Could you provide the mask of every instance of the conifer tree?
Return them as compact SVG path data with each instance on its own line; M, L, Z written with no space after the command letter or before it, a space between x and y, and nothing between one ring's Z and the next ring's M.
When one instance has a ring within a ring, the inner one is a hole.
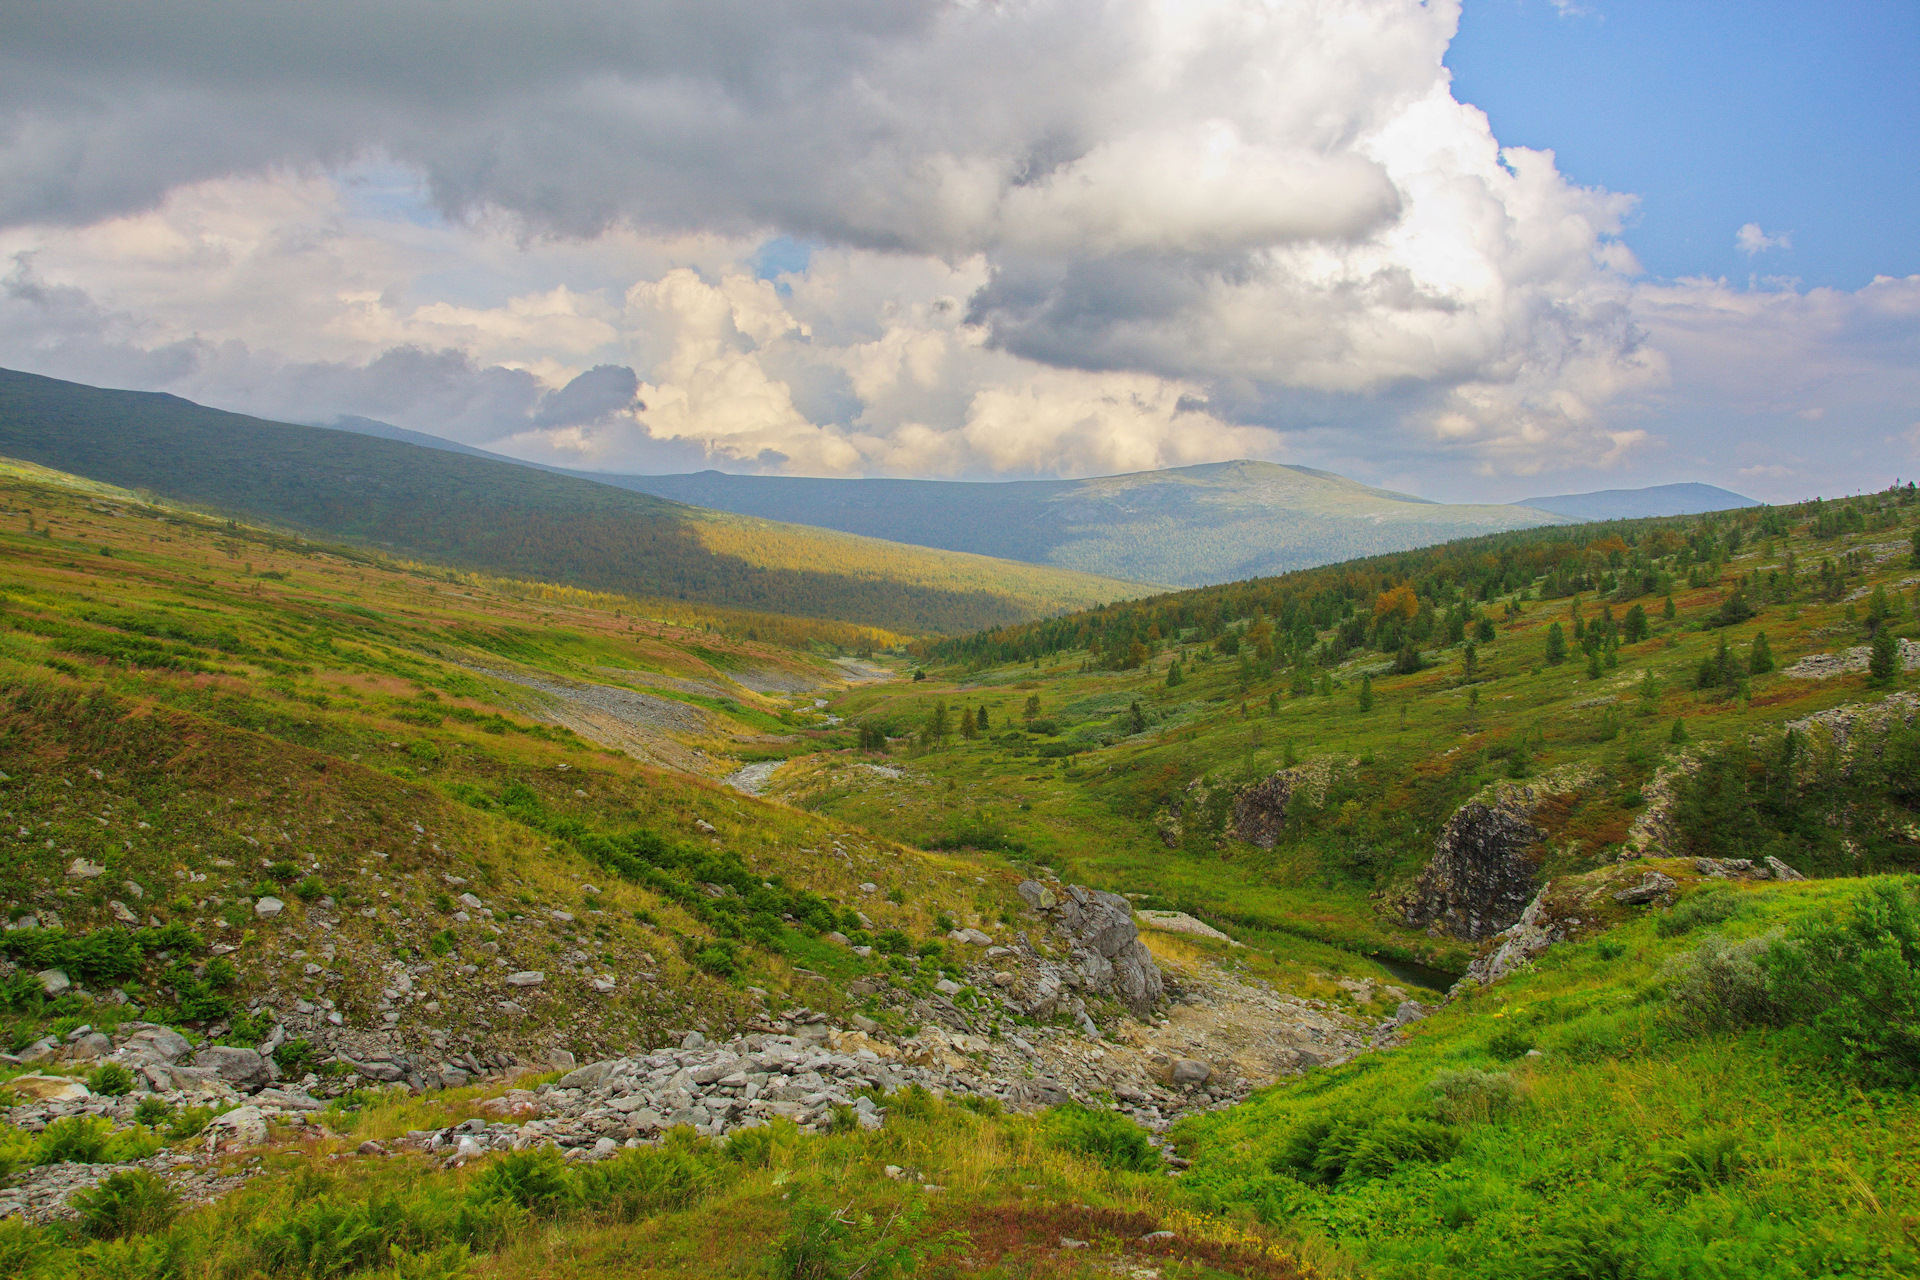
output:
M983 733L987 731L990 727L987 707L983 704L978 710L976 717L976 723L979 730Z
M1752 642L1748 664L1751 674L1758 675L1770 672L1774 669L1775 665L1765 631L1759 631Z
M1664 620L1671 621L1676 617L1676 608L1670 595L1664 599L1662 614Z
M1557 665L1565 661L1567 654L1567 646L1564 632L1560 622L1551 623L1546 636L1545 649L1545 660L1550 665Z
M1373 705L1373 692L1370 674L1363 676L1358 698L1358 705L1361 712L1371 712Z
M1891 627L1881 627L1874 635L1871 647L1868 669L1870 683L1880 687L1889 684L1897 677L1899 663L1899 644Z

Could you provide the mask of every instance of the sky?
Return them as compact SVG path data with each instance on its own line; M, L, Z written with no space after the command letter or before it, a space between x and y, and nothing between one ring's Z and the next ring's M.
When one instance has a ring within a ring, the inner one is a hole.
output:
M1006 478L1095 475L1250 457L1310 465L1443 500L1506 501L1539 494L1697 480L1773 501L1881 487L1920 472L1920 76L1920 5L1520 0L587 0L345 0L314 7L187 0L0 2L0 365L306 423L366 416L526 458L595 470Z

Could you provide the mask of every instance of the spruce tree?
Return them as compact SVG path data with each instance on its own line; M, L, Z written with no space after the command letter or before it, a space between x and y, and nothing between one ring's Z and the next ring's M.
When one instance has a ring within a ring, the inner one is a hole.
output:
M1673 621L1676 615L1676 609L1672 598L1670 595L1665 598L1662 611L1663 619L1667 621Z
M1752 643L1748 665L1751 673L1755 675L1765 674L1774 670L1775 664L1765 632L1760 630L1756 635Z
M978 710L976 717L976 723L979 730L983 733L989 730L988 708L983 704Z
M1591 680L1599 680L1602 675L1599 652L1596 648L1588 653L1589 660L1587 670L1587 678Z
M1364 676L1359 693L1358 703L1360 712L1371 712L1373 705L1373 694L1370 674Z
M1626 643L1633 644L1646 639L1649 631L1649 625L1645 609L1642 605L1636 604L1628 611L1623 624L1623 635Z
M1560 623L1555 622L1550 625L1546 637L1545 660L1550 665L1557 665L1565 661L1567 654L1567 646L1564 632Z
M1898 673L1900 652L1899 643L1891 628L1882 626L1875 634L1872 642L1868 667L1870 682L1878 687L1892 683Z

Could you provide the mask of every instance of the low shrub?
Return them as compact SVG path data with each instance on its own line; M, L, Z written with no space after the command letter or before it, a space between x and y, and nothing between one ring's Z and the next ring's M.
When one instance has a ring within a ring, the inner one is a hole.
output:
M1149 1173L1162 1167L1161 1157L1150 1141L1146 1130L1118 1112L1091 1109L1076 1103L1067 1103L1050 1109L1042 1122L1053 1145L1090 1159L1108 1169Z
M78 1212L82 1230L94 1238L113 1239L159 1231L171 1224L180 1209L180 1196L164 1179L145 1169L116 1171L92 1189L75 1193L70 1202Z
M48 1125L41 1135L37 1164L68 1163L101 1163L106 1156L113 1138L111 1122L101 1117L81 1115L59 1119Z
M896 1276L915 1276L935 1255L949 1250L958 1240L949 1233L923 1240L918 1228L928 1209L923 1201L908 1199L883 1218L847 1207L838 1208L811 1196L795 1196L787 1228L778 1241L767 1269L774 1280L889 1280Z
M149 1094L136 1105L133 1118L138 1123L150 1126L158 1126L172 1115L174 1110L173 1105L157 1095Z
M579 1167L574 1173L576 1200L597 1215L631 1223L663 1211L683 1209L708 1198L723 1188L735 1175L710 1145L677 1142L671 1138L665 1146L624 1151L608 1159Z
M790 1120L778 1119L769 1124L734 1130L719 1149L726 1159L745 1168L760 1169L772 1167L782 1151L790 1150L799 1137L799 1130Z
M1517 1083L1506 1072L1488 1072L1472 1068L1457 1070L1440 1070L1427 1086L1433 1095L1433 1118L1448 1124L1464 1124L1494 1120L1512 1113L1519 1105L1520 1093Z
M1657 918L1655 925L1656 932L1663 937L1680 936L1704 925L1723 923L1739 914L1744 904L1739 894L1723 886L1703 890L1682 898L1673 908Z
M1311 1184L1324 1185L1382 1179L1407 1163L1439 1163L1451 1158L1460 1143L1459 1131L1445 1123L1404 1116L1373 1120L1321 1115L1302 1123L1288 1136L1270 1162L1272 1168Z
M1502 1061L1512 1061L1522 1057L1536 1045L1531 1028L1510 1023L1496 1030L1487 1040L1486 1049L1490 1055Z
M92 1093L116 1097L123 1096L131 1092L135 1083L133 1073L125 1066L115 1063L103 1063L86 1076L87 1087Z
M1765 937L1732 944L1717 935L1708 935L1698 948L1668 962L1662 974L1667 991L1669 1012L1681 1029L1695 1033L1707 1033L1778 1021L1779 1012L1770 994L1766 958L1774 943Z
M491 1161L472 1185L469 1196L473 1203L508 1202L541 1217L558 1214L573 1194L573 1184L564 1160L558 1151L550 1146L504 1154Z
M168 1142L179 1142L198 1136L216 1116L212 1108L204 1107L188 1107L174 1115L167 1125L165 1135Z

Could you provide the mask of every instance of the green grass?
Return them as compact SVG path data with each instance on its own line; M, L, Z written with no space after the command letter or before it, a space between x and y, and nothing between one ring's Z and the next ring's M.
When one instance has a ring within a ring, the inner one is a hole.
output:
M1178 1139L1195 1164L1186 1187L1203 1207L1240 1207L1282 1230L1319 1238L1356 1259L1367 1275L1485 1277L1906 1275L1920 1265L1920 1241L1913 1228L1920 1190L1909 1154L1920 1106L1909 1085L1877 1092L1841 1063L1839 1044L1790 1025L1701 1032L1671 1006L1669 966L1704 944L1703 934L1664 931L1656 914L1551 953L1533 970L1418 1023L1407 1045L1271 1089L1231 1112L1183 1123ZM1755 937L1849 907L1862 881L1737 889L1744 909L1722 925L1729 939Z

